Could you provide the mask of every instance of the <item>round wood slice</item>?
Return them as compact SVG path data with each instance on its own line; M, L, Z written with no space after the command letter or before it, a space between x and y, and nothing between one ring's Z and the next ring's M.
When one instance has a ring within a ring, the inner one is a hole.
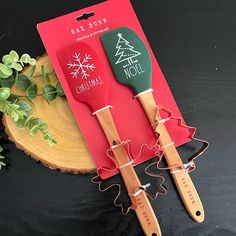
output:
M6 115L3 116L3 123L5 126L5 130L10 140L14 142L16 146L34 159L53 169L58 169L64 172L82 173L93 172L97 169L92 158L91 157L81 133L65 97L58 97L49 104L40 96L34 99L33 98L32 110L32 114L36 117L40 118L49 125L49 131L55 138L58 144L51 146L42 138L40 132L35 135L37 136L31 136L28 128L22 129L17 128L15 123L11 117ZM47 54L37 59L36 75L41 74L40 70L42 63L45 67L45 71L50 73L53 69ZM40 87L44 82L44 78L38 77L33 79ZM24 93L15 87L12 88L13 93L20 95L24 95ZM50 77L50 82L55 85L57 82L56 76L52 75ZM24 71L25 75L31 69L27 67ZM38 92L41 93L40 89Z

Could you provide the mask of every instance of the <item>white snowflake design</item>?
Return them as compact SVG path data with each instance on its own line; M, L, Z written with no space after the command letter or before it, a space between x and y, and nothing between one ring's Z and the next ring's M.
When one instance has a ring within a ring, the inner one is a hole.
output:
M76 53L72 56L76 59L75 60L74 62L69 61L68 65L67 63L68 69L72 68L74 69L71 73L72 77L77 79L80 74L82 77L82 79L87 79L89 76L88 71L94 71L94 68L96 68L94 64L89 64L89 60L93 59L92 58L90 54L85 53L84 57L82 58L81 59L80 53Z

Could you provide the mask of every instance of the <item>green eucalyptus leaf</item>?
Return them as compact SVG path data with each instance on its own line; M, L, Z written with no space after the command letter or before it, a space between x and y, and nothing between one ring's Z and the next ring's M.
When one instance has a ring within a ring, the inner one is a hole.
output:
M57 144L57 141L53 138L52 138L48 140L49 145L52 145Z
M35 65L36 64L36 60L34 58L30 58L28 62L30 65Z
M17 52L13 50L11 50L9 55L11 59L13 62L17 62L19 60L19 56Z
M33 118L35 119L31 119L29 123L29 127L30 129L37 125L39 126L41 126L39 125L43 123L41 119L39 118Z
M10 66L12 63L13 62L10 56L8 55L6 55L2 57L2 61L6 66Z
M33 126L30 130L30 134L33 136L36 135L37 132L39 128L39 125L37 125Z
M14 95L15 94L10 94L10 95L7 100L11 102L11 103L15 103L19 101L19 100L18 96Z
M10 89L8 88L0 88L0 101L5 100L7 100L10 95Z
M52 137L49 141L49 144L52 145L57 144L57 141L53 138Z
M16 78L16 86L20 89L25 91L31 84L31 82L28 78L28 77L23 74L19 74Z
M9 100L7 106L5 108L5 112L11 116L14 120L14 121L18 121L17 120L24 117L25 115L25 111L21 109L20 105L18 104L13 103L15 104L13 104L9 103Z
M15 122L20 118L19 114L16 112L12 112L11 115Z
M3 148L0 144L0 152L4 151L3 150Z
M0 69L0 78L8 78L10 76L5 75Z
M56 98L57 94L56 95L57 89L55 87L50 84L44 84L43 87L43 97L49 102L53 101Z
M65 94L62 87L60 83L58 82L56 86L57 91L57 95L60 96L65 96Z
M33 98L37 97L38 89L36 84L32 83L27 89L26 91L26 95L29 99L33 99Z
M48 124L44 122L39 125L39 129L42 131L46 131L48 128Z
M25 121L25 125L24 123L25 127L27 127L33 119L33 115L29 115Z
M23 54L20 59L23 63L27 64L30 59L30 55L28 54Z
M30 70L28 74L28 78L31 79L32 79L33 76L35 72L36 68L36 67L37 66L33 65Z
M1 78L1 83L0 84L2 87L6 87L10 88L14 85L15 81L15 79L13 75L12 75L6 78L2 79Z
M26 127L25 123L26 119L22 118L19 119L15 122L18 128L25 128Z
M1 63L0 64L0 70L2 73L3 74L8 77L8 76L12 75L13 72L11 68L9 68L5 65Z
M57 144L56 140L55 140L51 134L47 133L46 132L43 136L44 140L46 140L49 144L50 145Z
M20 105L21 109L25 111L30 111L32 108L30 104L24 101L20 101L19 100L18 105Z
M31 58L29 54L23 54L20 59L20 61L26 64L27 64L27 63L31 65L35 65L36 64L36 60L33 58Z
M45 141L46 139L46 142L49 138L47 134L44 134L43 137Z
M16 62L13 62L11 66L9 67L13 68L18 71L22 71L23 68L22 65Z
M4 101L3 99L0 103L0 111L4 113L6 113L6 104L9 102L6 100Z

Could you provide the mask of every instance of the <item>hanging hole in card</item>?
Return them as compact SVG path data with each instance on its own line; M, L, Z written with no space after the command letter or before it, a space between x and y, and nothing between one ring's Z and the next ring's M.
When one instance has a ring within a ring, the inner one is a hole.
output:
M77 21L86 20L95 15L95 13L93 12L88 12L90 13L85 13L81 15L76 18Z

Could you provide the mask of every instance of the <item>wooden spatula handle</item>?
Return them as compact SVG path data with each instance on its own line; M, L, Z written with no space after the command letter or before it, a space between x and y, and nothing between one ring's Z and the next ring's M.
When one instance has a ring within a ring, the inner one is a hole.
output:
M201 201L192 181L189 175L186 171L173 171L172 175L180 195L185 206L188 212L193 219L197 222L201 223L204 219L204 210ZM164 124L160 123L157 128L158 133L160 134L160 138L159 142L163 149L165 158L169 166L183 166L183 163L168 133ZM154 99L152 92L151 91L146 93L141 94L138 98L142 105L152 125L156 120L160 120L162 119L157 109L157 105Z
M159 224L151 205L144 191L139 191L139 194L136 196L134 196L140 188L141 184L137 175L131 163L128 155L126 151L122 145L121 145L113 150L114 157L114 161L118 167L121 167L120 172L130 197L133 206L135 206L135 211L141 226L144 232L147 236L151 236L156 235L160 236L161 232ZM111 146L115 145L114 141L119 142L121 141L110 111L108 108L97 113L96 112L96 116L105 134L110 145Z

